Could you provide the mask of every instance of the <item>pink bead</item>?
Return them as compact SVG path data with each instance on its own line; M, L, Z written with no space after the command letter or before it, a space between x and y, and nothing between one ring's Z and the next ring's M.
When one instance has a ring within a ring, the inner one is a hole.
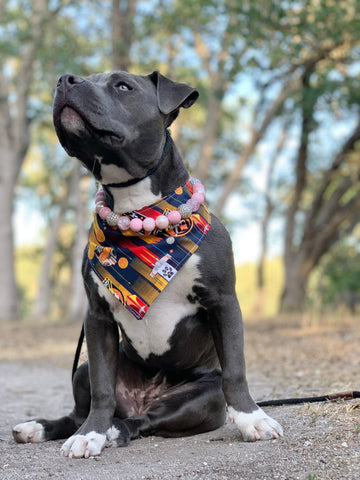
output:
M130 222L130 229L135 232L137 232L141 231L143 227L143 223L141 219L137 218L133 218Z
M110 208L105 206L106 207L102 207L99 211L99 215L102 220L105 220L108 214L112 212L112 210Z
M204 195L205 193L205 188L203 184L199 183L193 186L193 192L196 193L200 193Z
M105 195L103 191L98 191L95 196L95 202L97 202L99 200L105 200Z
M155 221L156 227L160 230L166 229L169 225L169 221L167 217L164 215L159 215L156 219Z
M143 220L143 229L148 232L150 232L155 229L156 224L154 219L150 217L148 217Z
M118 228L123 231L128 230L130 227L130 218L126 216L121 216L123 217L120 217L117 223Z
M196 212L199 208L201 204L192 198L186 201L187 204L191 206L192 212Z
M199 193L195 193L192 195L192 199L196 201L200 204L204 203L205 198L203 194Z
M181 215L179 211L175 210L170 212L169 213L167 217L171 225L172 224L178 224L181 220Z

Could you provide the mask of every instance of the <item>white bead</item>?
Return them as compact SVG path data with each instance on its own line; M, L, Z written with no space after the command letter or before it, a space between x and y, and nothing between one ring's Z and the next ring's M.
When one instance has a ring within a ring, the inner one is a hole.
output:
M197 179L193 177L190 177L189 181L192 186L194 186L196 184L201 183L200 180Z
M106 218L106 222L111 226L116 226L119 220L120 216L114 212L112 212L108 214Z
M182 218L188 218L190 217L192 213L192 209L190 205L186 204L181 204L178 208L179 213L180 211L181 217Z

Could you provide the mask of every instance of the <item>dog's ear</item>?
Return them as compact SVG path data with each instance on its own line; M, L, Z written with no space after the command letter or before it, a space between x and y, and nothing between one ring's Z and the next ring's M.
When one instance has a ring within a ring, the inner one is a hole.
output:
M154 71L150 76L151 81L153 82L157 89L157 97L159 110L164 114L167 115L177 112L180 107L187 108L192 106L199 96L199 92L195 89L186 84L174 82L162 75L158 71Z

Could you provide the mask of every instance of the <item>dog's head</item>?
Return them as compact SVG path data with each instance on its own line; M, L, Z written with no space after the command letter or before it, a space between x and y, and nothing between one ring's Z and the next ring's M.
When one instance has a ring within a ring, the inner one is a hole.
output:
M146 76L134 75L126 72L118 71L117 72L96 74L83 78L73 75L64 75L59 79L54 99L53 116L56 132L62 145L69 155L77 157L93 174L97 180L107 183L107 177L116 182L120 170L125 171L129 178L142 176L159 161L165 144L165 130L177 116L181 107L188 108L195 102L199 95L197 90L185 84L173 82L156 71Z

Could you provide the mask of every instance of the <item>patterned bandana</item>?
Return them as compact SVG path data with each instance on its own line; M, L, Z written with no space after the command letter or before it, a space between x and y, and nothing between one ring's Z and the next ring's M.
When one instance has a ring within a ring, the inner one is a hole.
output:
M96 214L90 233L88 248L88 259L91 266L102 282L109 290L137 319L141 320L153 302L176 274L189 257L195 252L205 237L210 228L211 218L207 207L203 204L191 217L184 219L177 225L173 225L164 230L155 230L149 233L143 231L136 233L130 230L122 231L115 227L111 227ZM140 218L151 217L155 219L160 215L164 215L175 209L192 197L192 187L189 181L184 185L178 188L172 193L151 205L127 214L130 218Z

